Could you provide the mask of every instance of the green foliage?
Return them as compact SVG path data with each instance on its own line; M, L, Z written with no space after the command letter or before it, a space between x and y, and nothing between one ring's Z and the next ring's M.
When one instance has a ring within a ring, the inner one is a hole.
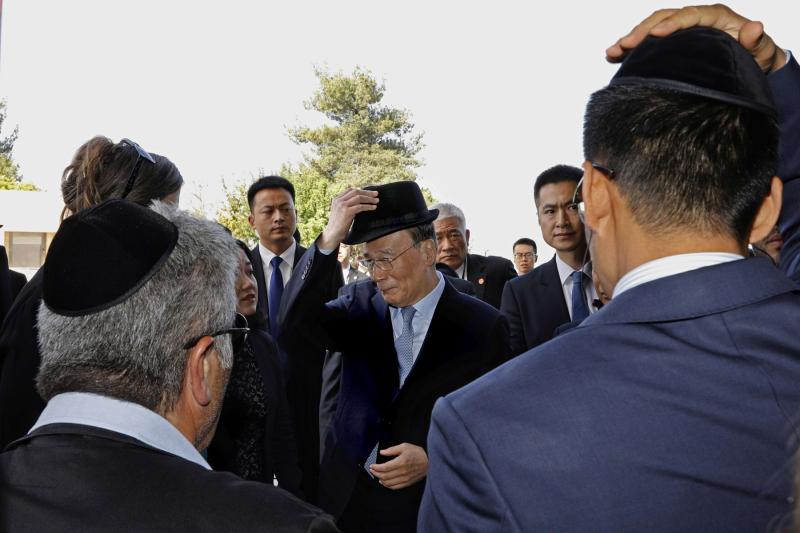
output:
M241 240L251 246L255 245L257 241L257 237L253 228L249 225L248 218L250 211L247 199L247 190L249 185L242 182L229 186L223 180L223 187L225 198L225 202L223 206L217 214L216 221L231 230L234 237Z
M9 135L5 137L0 137L0 190L16 190L35 191L39 190L35 185L28 183L23 183L21 175L17 164L13 161L12 154L13 147L18 135L18 128L15 127L14 131ZM0 101L0 130L2 130L2 125L6 118L5 101Z
M377 81L369 71L356 68L351 74L331 73L319 69L315 70L320 86L309 101L305 102L306 109L318 111L326 117L328 123L316 128L301 126L288 129L288 135L295 143L309 147L299 165L284 164L278 174L292 181L296 190L296 204L298 212L298 225L303 243L307 244L319 234L327 223L332 198L349 187L360 187L404 180L417 180L416 170L422 162L416 157L423 147L422 134L416 134L408 111L381 104L385 91L385 85ZM221 222L239 216L234 209L240 207L242 201L229 199L217 219ZM246 209L246 185L241 188L226 189L226 194L243 194Z

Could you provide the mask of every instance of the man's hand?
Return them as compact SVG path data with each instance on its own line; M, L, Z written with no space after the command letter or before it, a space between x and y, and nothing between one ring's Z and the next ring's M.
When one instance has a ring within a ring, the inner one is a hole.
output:
M662 37L679 30L697 26L715 28L726 32L739 42L754 58L764 73L768 74L776 71L786 65L786 55L764 31L763 24L743 17L724 5L717 4L709 6L691 6L678 9L665 9L656 11L636 26L627 34L606 50L606 59L611 62L620 62L628 52L640 44L648 35Z
M385 463L370 465L371 474L384 486L394 490L405 488L412 485L425 477L428 470L428 458L424 448L408 443L401 444L379 451L382 456L395 456L395 458Z
M333 199L329 221L316 245L321 249L336 250L341 242L346 236L356 215L362 212L376 209L378 201L378 192L358 189L348 189Z

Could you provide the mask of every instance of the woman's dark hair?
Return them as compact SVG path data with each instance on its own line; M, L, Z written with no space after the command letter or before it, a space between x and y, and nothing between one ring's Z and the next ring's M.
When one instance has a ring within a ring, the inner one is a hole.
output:
M68 212L75 213L99 203L107 199L123 197L130 178L140 156L136 148L127 142L113 143L108 137L96 136L85 143L77 150L71 162L65 169L62 176L61 190L65 206L62 218ZM163 198L178 191L183 184L183 178L175 165L165 157L150 153L155 163L148 161L141 161L131 188L125 198L135 203L147 206L154 200Z
M252 262L252 255L251 251L246 244L242 241L238 239L235 240L235 241L237 245L244 253L247 258Z

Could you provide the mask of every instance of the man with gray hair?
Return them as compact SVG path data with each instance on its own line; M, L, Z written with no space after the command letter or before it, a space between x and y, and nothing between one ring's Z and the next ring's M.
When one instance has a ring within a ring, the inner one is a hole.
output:
M43 270L43 299L38 322L42 360L36 388L48 404L29 434L13 443L0 457L0 531L98 530L297 531L336 531L330 519L317 510L276 487L242 480L231 474L212 471L200 453L213 438L236 347L248 332L246 320L237 314L234 285L238 248L222 227L156 202L151 210L122 200L109 200L66 219L53 241Z
M507 259L496 256L485 256L468 253L470 233L466 226L466 220L462 210L453 204L447 203L437 203L430 209L438 209L439 215L434 224L438 246L437 262L444 263L454 270L460 278L470 280L475 287L477 297L498 309L500 308L501 298L505 284L509 280L517 276L512 262Z

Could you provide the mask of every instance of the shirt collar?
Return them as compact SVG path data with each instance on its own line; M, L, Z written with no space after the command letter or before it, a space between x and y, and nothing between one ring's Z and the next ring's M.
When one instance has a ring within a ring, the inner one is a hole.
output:
M31 431L47 425L61 423L85 425L104 429L129 436L153 447L180 457L210 470L210 466L190 442L173 425L160 415L138 404L92 393L72 392L57 395L48 402Z
M555 258L560 280L562 286L565 284L575 270L564 261L556 253ZM581 270L591 278L592 274L591 260L585 264Z
M465 260L459 268L455 269L455 271L458 277L462 279L467 279L467 265L468 257L465 256Z
M291 269L293 266L297 242L293 239L290 245L280 256L284 262L286 262ZM272 259L277 254L275 254L260 243L258 244L259 249L265 269L269 266Z
M423 317L429 323L431 322L437 305L445 288L443 275L437 271L438 283L426 296L411 306L415 309L416 313ZM393 317L400 313L400 308L395 307L391 307L391 312Z
M742 255L720 252L703 252L699 253L680 254L664 257L647 262L626 273L618 282L613 291L613 298L617 297L624 292L647 282L701 268L736 260L744 259Z

